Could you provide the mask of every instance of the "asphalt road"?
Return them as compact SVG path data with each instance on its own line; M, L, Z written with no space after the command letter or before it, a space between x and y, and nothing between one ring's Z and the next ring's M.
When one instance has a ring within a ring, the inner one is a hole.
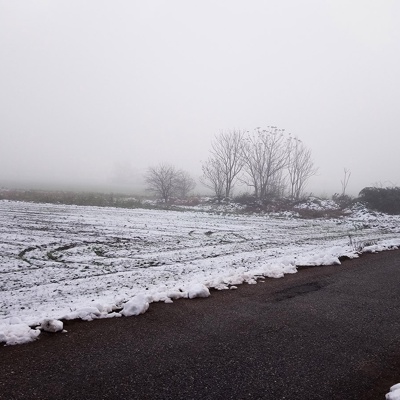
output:
M319 399L362 400L383 399L390 386L400 381L400 251L390 251L344 262L341 266L307 268L281 279L268 279L256 285L241 285L238 290L213 292L209 299L180 300L172 304L152 304L146 314L136 317L88 322L70 321L65 324L67 334L42 334L39 340L28 345L0 347L0 399L241 399Z

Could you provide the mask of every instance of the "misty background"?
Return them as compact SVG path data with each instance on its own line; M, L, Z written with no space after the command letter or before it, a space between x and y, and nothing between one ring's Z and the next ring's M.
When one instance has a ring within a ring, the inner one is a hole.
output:
M222 130L242 129L247 130L274 125L300 138L312 152L318 174L311 178L305 191L319 195L329 195L340 191L344 167L352 173L346 193L356 195L365 185L399 185L400 67L400 2L393 0L250 0L192 1L188 0L110 1L22 1L0 0L0 187L76 188L80 189L137 192L143 189L143 175L147 167L166 162L188 171L197 179L201 174L201 163L208 158L212 138ZM199 183L195 192L206 191Z

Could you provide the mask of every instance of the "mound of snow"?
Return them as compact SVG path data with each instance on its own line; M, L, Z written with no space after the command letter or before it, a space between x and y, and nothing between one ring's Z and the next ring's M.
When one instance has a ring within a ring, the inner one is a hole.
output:
M4 343L7 345L13 345L26 343L36 340L40 333L41 330L33 329L27 324L22 322L19 318L15 317L10 318L5 320L0 324L0 343Z
M138 296L134 296L131 300L124 304L123 309L121 312L121 314L127 317L130 316L138 315L146 312L149 307L149 303L147 297L143 295L136 295Z
M98 308L96 307L84 307L64 316L63 319L67 319L69 320L76 319L80 319L88 321L92 321L93 319L100 318L102 314Z
M335 210L339 208L338 204L334 201L333 200L321 199L314 197L310 197L310 198L303 202L298 204L293 208L298 209L303 209L319 211L331 210Z
M54 333L59 332L63 330L63 322L59 320L55 319L46 319L41 323L40 328L44 331Z
M199 297L204 298L211 296L210 295L209 289L203 284L199 283L194 283L189 286L187 292L188 294L188 298L192 299L195 298Z
M400 400L400 383L398 383L390 388L390 392L386 394L385 398L388 400Z

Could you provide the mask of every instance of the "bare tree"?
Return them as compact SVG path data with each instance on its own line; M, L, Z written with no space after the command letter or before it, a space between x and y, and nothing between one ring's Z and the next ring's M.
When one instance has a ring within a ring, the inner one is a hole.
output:
M145 175L145 181L147 186L147 190L152 193L164 200L164 202L168 202L170 198L173 194L176 187L178 172L174 166L166 164L162 164L153 167L149 167Z
M221 201L224 195L225 186L225 175L223 167L220 163L218 159L211 157L202 165L203 176L200 179L201 183L205 186L211 189L214 193L216 197L219 202Z
M233 130L226 132L222 132L214 138L212 145L211 154L214 161L212 162L213 168L218 167L218 173L223 174L224 190L225 197L230 197L237 178L243 167L242 149L245 132L238 130Z
M299 139L295 138L290 138L288 142L288 163L287 167L289 186L289 194L292 199L298 200L301 196L305 187L306 183L310 177L316 174L317 170L314 166L311 156L311 150L307 149Z
M284 135L284 131L272 126L262 131L260 127L256 128L253 134L248 134L242 149L242 157L244 165L245 176L243 180L246 184L254 188L255 196L260 199L265 199L273 195L277 187L277 182L282 182L282 173L287 164L288 157L287 148L287 140Z
M214 191L219 200L222 196L229 197L237 180L253 188L255 197L261 200L276 197L282 197L288 189L292 198L299 199L309 178L315 174L317 170L314 166L311 156L311 152L297 139L285 134L285 130L269 125L266 129L256 128L253 133L235 130L221 133L212 142L211 156L203 166L203 172L202 183Z
M190 191L191 191L195 188L196 184L196 183L193 178L192 178L188 172L181 170L179 170L176 177L176 184L175 191L178 197L179 197L183 199L187 197Z
M286 177L283 170L281 170L275 174L270 182L269 187L267 194L267 197L274 198L283 198L285 194L287 183Z
M345 168L344 169L344 176L343 180L341 180L342 191L341 196L345 197L345 194L348 184L351 174L351 171Z

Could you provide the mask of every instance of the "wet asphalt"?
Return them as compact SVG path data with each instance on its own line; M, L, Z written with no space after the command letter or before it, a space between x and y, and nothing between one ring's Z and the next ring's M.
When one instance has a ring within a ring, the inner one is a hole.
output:
M38 341L25 345L0 347L0 399L245 399L298 399L383 400L391 385L400 382L400 250L367 255L356 260L346 261L339 266L302 268L297 274L287 275L282 279L266 279L256 285L241 285L237 290L213 291L208 299L178 300L172 304L152 303L148 312L142 316L89 322L66 321L64 334L42 334Z

